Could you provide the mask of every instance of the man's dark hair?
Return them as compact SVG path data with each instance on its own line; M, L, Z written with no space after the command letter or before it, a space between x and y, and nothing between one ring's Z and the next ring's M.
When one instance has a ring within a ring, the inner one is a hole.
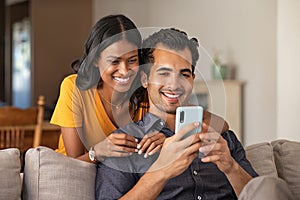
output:
M196 38L193 38L189 39L187 33L174 28L170 28L168 29L161 29L160 31L156 32L143 41L142 48L142 57L141 59L143 67L142 69L146 74L150 74L149 73L150 68L154 62L154 59L153 52L159 43L171 50L184 50L187 46L191 52L192 56L192 73L194 74L195 67L197 62L199 58L198 48L199 46L198 42Z

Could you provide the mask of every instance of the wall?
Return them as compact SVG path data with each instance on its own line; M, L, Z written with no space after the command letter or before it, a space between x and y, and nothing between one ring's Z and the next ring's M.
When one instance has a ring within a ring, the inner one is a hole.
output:
M278 92L277 97L278 98L277 113L278 122L277 126L278 132L278 137L291 139L300 141L299 126L300 98L299 88L300 86L300 81L299 77L300 73L300 63L299 65L300 52L300 1L296 0L278 0L278 14L277 18L278 20L277 30L278 34L277 39L278 46L277 51L278 72L277 76L278 82L277 88Z
M4 64L4 59L5 53L4 55L5 34L5 1L0 1L0 105L1 107L1 103L5 101L4 97L5 95L4 82L5 78L4 75L5 71Z
M262 141L268 141L277 138L276 115L276 94L276 5L276 1L268 0L251 0L245 1L229 0L225 1L213 0L191 0L187 1L177 0L151 0L153 1L129 0L125 1L121 0L94 0L94 22L104 15L110 14L121 13L125 14L135 21L139 27L155 26L156 27L176 27L185 30L192 36L196 36L211 56L215 49L219 50L224 56L227 61L236 67L236 78L246 82L244 89L244 129L243 133L244 141L246 145ZM211 76L209 66L201 70L207 77Z
M5 75L4 77L5 70L4 65L5 67L4 61L5 53L4 55L5 50L4 46L5 42L5 5L5 1L0 1L0 105L1 107L1 103L4 102L4 98L5 94L4 85Z
M73 60L79 58L82 54L85 41L91 28L92 22L91 9L92 9L90 0L66 0L62 1L44 0L30 0L30 15L32 27L32 60L34 71L34 99L37 99L37 96L41 94L45 95L47 104L51 106L57 100L60 84L63 78L67 75L73 72L70 66Z

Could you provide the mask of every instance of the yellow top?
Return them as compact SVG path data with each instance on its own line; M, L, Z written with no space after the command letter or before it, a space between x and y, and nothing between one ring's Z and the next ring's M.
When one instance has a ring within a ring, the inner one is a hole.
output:
M64 127L68 127L77 128L77 131L82 142L85 146L87 150L93 145L105 139L113 130L117 129L108 116L98 94L96 87L83 91L76 87L75 81L77 76L78 75L74 74L69 76L64 79L61 85L60 91L60 95L50 122L50 123ZM61 153L66 155L66 153L62 137L62 135L60 135L58 147L57 152ZM137 113L134 118L134 120L140 120L148 109L143 106ZM143 104L147 104L146 102Z

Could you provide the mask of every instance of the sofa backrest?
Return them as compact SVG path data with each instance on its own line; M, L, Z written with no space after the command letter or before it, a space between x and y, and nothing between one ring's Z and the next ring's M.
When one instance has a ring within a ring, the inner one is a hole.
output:
M286 181L289 187L296 199L300 199L300 142L290 141L280 139L282 140L276 140L270 143L262 143L251 145L245 148L246 152L246 156L251 163L253 167L259 175L266 175L277 176L282 179Z
M20 154L19 149L15 148L10 148L8 149L0 150L0 199L15 199L17 200L21 199L21 182L20 171L21 167L20 162Z
M25 157L25 163L23 185L23 199L35 199L44 200L61 199L76 200L80 199L91 200L95 200L95 187L96 165L94 164L67 157L52 150L46 147L36 147L28 150Z

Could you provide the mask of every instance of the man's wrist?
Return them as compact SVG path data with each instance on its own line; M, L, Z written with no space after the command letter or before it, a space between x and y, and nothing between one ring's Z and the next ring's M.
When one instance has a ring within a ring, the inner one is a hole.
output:
M237 174L237 173L240 169L240 167L238 163L233 159L233 163L231 167L230 166L229 170L225 171L224 173L229 176L229 175L233 174Z

